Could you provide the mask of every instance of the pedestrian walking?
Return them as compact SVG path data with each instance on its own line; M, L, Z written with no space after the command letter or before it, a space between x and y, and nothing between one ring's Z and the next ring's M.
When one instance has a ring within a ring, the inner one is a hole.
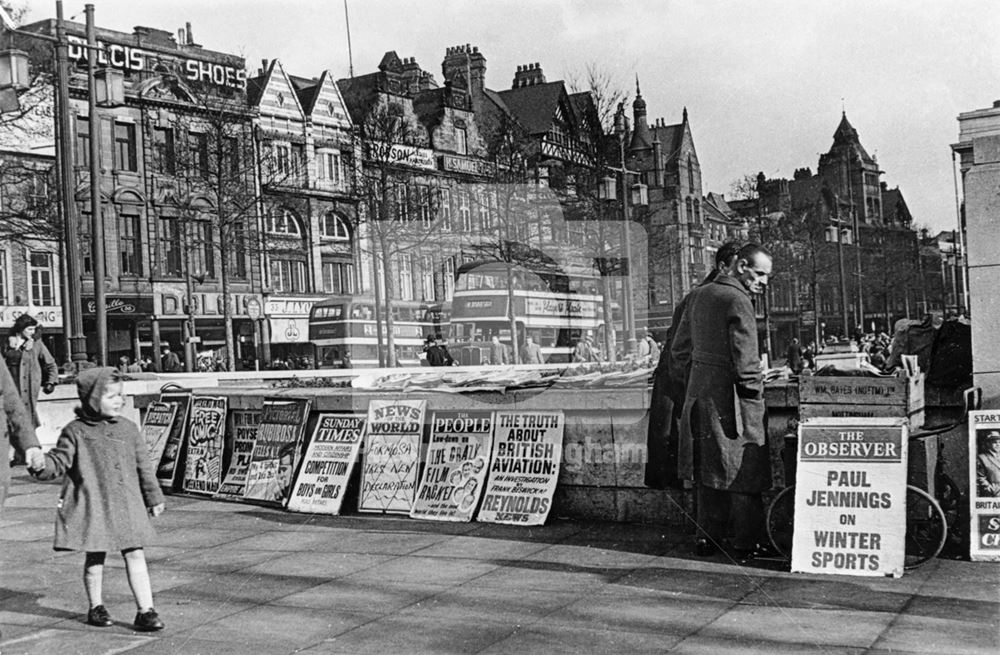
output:
M544 364L544 358L540 346L534 342L533 336L526 336L526 342L522 349L521 358L523 364Z
M177 354L171 351L169 344L162 344L161 364L160 371L163 372L183 372L183 367Z
M44 455L41 467L28 469L38 480L51 480L63 476L61 503L57 512L54 546L56 551L73 550L85 552L84 584L89 603L87 622L96 627L107 627L113 624L102 598L103 571L107 552L116 550L121 552L125 562L127 578L137 606L133 627L141 631L155 631L165 627L154 608L151 586L143 548L155 535L148 516L158 516L166 508L146 446L135 423L119 415L124 403L122 382L115 368L97 367L81 373L77 379L77 390L81 405L76 411L78 417L64 428L54 448Z
M50 395L58 381L58 366L54 358L44 344L35 338L38 321L27 314L21 314L15 321L10 330L3 352L5 361L35 428L40 425L37 407L37 400L40 390Z

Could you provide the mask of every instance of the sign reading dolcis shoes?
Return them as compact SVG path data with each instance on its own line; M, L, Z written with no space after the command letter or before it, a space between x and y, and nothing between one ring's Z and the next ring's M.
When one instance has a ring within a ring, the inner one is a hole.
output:
M519 525L543 525L550 509L559 474L565 421L563 412L497 411L494 416L493 459L489 468L489 480L477 517L478 521Z
M899 577L903 574L905 560L907 449L907 427L905 418L819 418L806 420L800 425L792 552L792 572Z
M977 410L969 412L969 489L971 525L970 530L970 559L980 561L1000 561L1000 410Z

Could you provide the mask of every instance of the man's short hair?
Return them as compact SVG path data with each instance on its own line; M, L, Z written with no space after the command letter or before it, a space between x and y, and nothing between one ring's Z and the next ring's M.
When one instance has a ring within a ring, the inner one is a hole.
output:
M737 256L740 251L740 247L738 243L734 242L727 242L722 244L716 252L715 259L715 265L717 269L721 265L729 266L732 262L733 258Z
M748 243L739 249L737 257L748 262L748 263L753 262L758 254L760 254L772 258L771 253L765 248L759 244L753 243Z

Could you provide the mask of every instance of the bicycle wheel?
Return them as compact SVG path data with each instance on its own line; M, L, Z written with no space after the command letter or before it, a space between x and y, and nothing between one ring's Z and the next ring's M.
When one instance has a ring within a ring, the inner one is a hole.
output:
M904 565L906 569L916 568L939 554L946 541L948 529L945 514L934 498L920 488L908 485L906 495L906 525Z
M791 558L793 527L794 529L794 485L783 489L772 501L768 507L766 519L766 526L768 537L775 549L783 556L787 558Z

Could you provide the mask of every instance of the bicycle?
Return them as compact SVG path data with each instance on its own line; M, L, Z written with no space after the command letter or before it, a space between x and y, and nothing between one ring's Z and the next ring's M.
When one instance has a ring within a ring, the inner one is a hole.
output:
M943 460L939 449L935 478L935 493L945 504L947 513L940 503L926 491L916 486L908 484L906 490L906 526L904 568L908 570L913 569L938 556L948 541L950 525L958 525L962 520L966 504L957 485L943 470ZM781 491L768 506L766 518L767 533L772 545L784 558L790 558L794 525L794 484ZM963 418L956 422L929 428L910 434L908 441L945 433L964 424L971 409L978 409L981 402L982 390L976 386L965 391Z

